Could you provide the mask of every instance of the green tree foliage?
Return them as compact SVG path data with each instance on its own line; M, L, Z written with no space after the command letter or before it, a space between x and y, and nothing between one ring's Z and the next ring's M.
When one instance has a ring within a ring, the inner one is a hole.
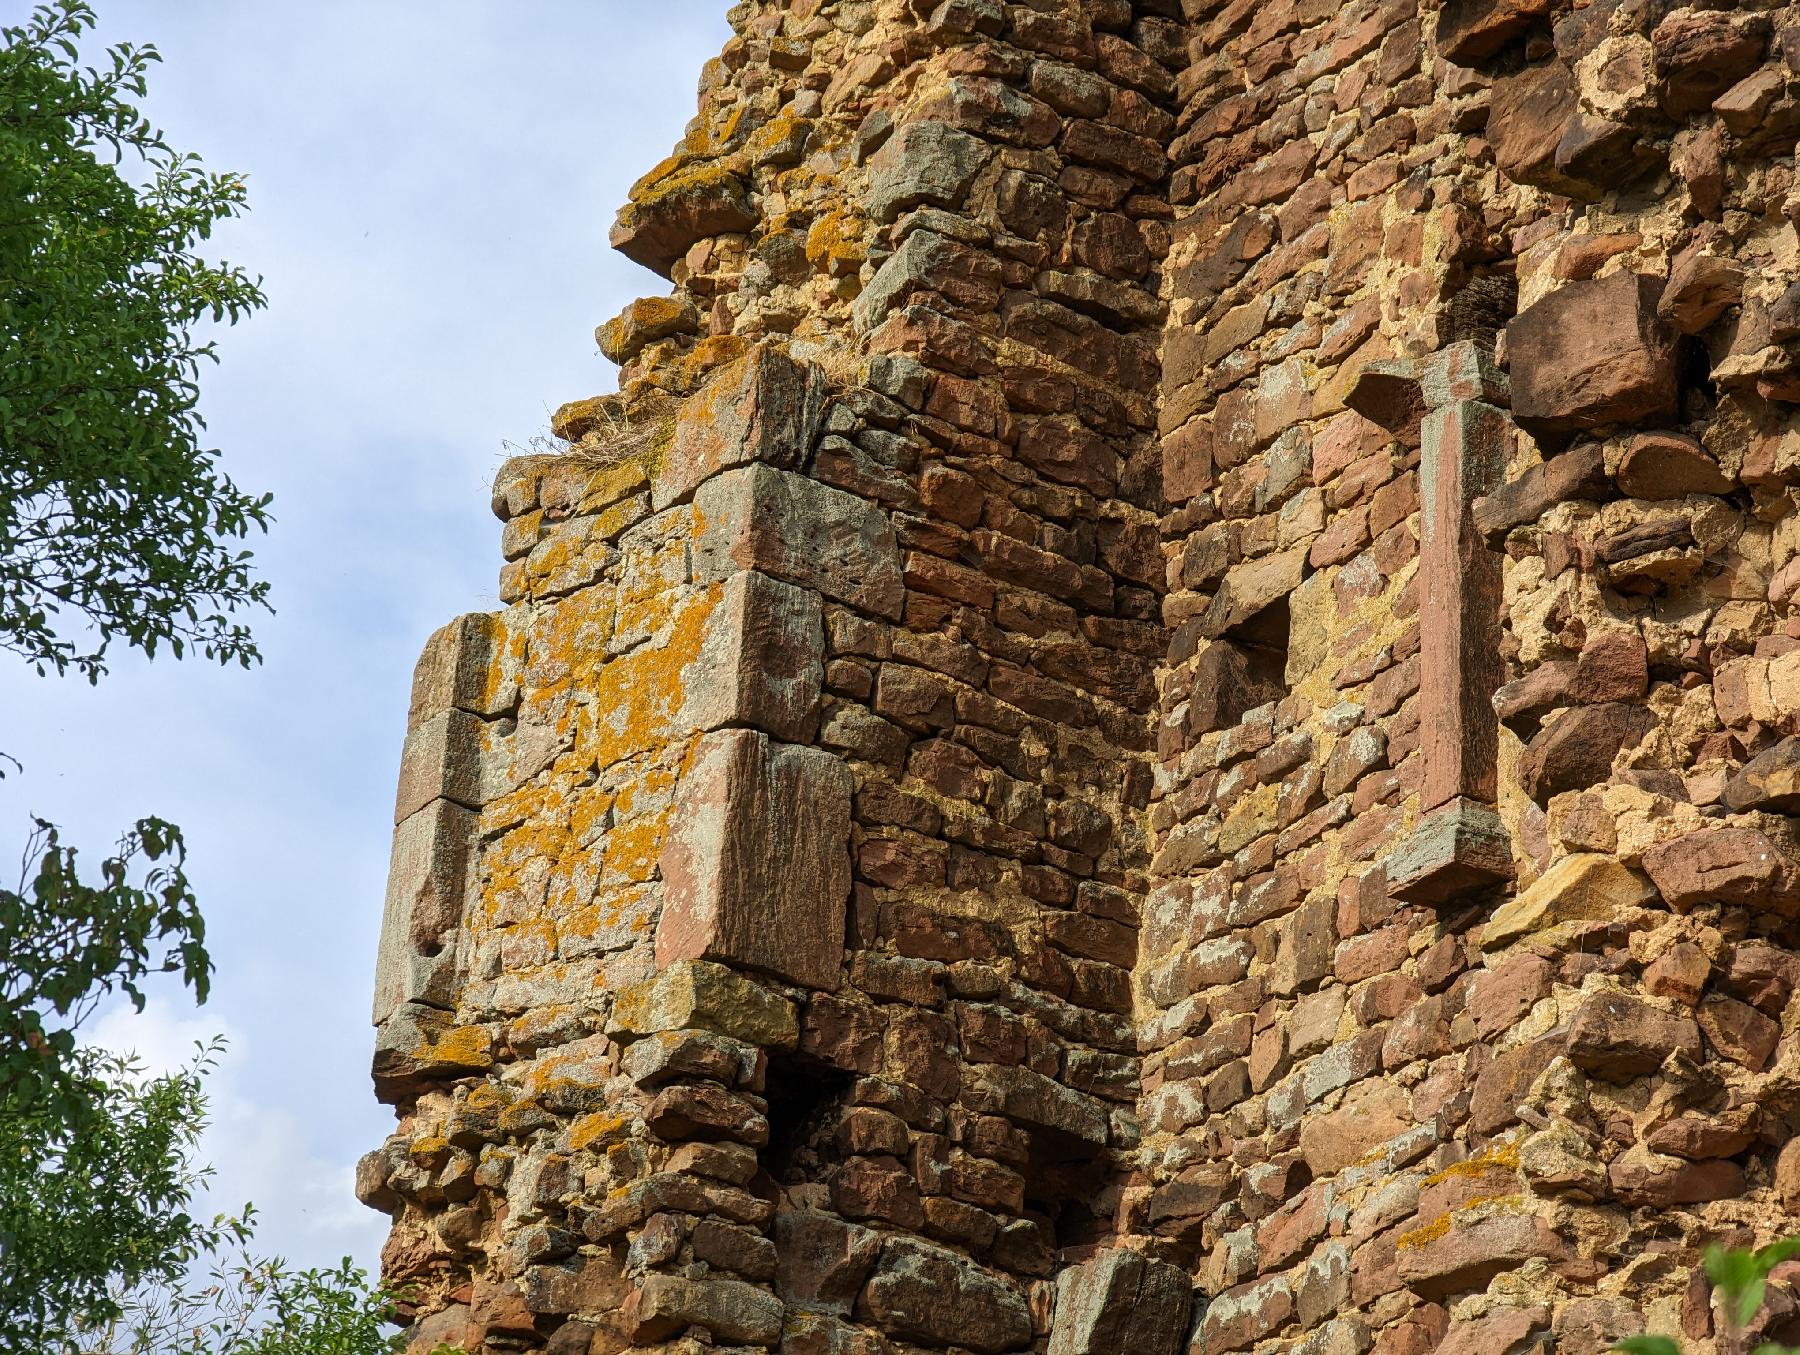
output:
M207 172L193 156L174 152L132 104L158 55L152 46L115 45L95 67L80 65L77 41L95 22L88 0L54 0L17 25L0 28L0 643L44 672L74 670L97 681L115 640L153 656L162 647L247 665L258 657L251 633L233 614L264 602L267 584L253 579L242 538L266 527L268 499L245 494L217 468L217 453L202 449L197 377L215 347L195 332L206 322L234 322L266 303L259 286L239 268L205 262L195 252L217 223L242 211L246 193L240 176Z
M1705 1273L1721 1303L1729 1337L1738 1337L1759 1311L1765 1295L1768 1276L1781 1263L1800 1256L1800 1239L1786 1239L1758 1249L1727 1249L1714 1245L1707 1250L1703 1259ZM1642 1335L1622 1341L1615 1349L1623 1355L1682 1355L1681 1347L1673 1338L1662 1335ZM1757 1345L1751 1355L1800 1355L1800 1351L1772 1342Z
M185 848L179 829L161 820L145 819L120 843L116 854L101 863L98 885L81 881L75 849L62 846L55 826L39 820L26 848L17 888L0 888L0 1103L19 1113L29 1110L76 1133L108 1108L92 1104L95 1073L77 1057L76 1030L107 996L123 993L139 1011L144 1005L143 981L153 973L176 973L204 1002L212 968L204 946L204 924L184 872Z
M135 108L156 50L124 43L85 67L77 43L96 23L88 0L51 0L0 33L0 644L44 674L102 677L112 645L251 665L260 655L238 613L267 604L241 542L267 526L268 499L240 492L199 442L198 370L215 353L201 326L234 322L265 304L259 286L238 268L208 263L195 252L217 223L243 209L244 183L174 151ZM103 1000L123 995L141 1010L148 976L173 973L204 1001L211 969L179 829L158 819L142 819L87 883L52 825L39 821L28 839L17 887L0 889L0 1355L391 1355L399 1339L384 1332L394 1303L352 1267L299 1271L251 1256L252 1212L201 1221L190 1208L208 1173L195 1164L216 1044L172 1074L149 1078L133 1060L79 1045L78 1028Z

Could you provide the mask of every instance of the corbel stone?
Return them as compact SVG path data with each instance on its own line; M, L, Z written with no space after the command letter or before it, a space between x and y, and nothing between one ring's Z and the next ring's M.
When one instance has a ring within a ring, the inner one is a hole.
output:
M1491 701L1504 676L1499 644L1502 585L1502 559L1487 547L1471 516L1472 503L1499 483L1512 434L1506 378L1476 343L1464 340L1423 361L1373 364L1351 394L1350 405L1400 435L1416 414L1421 458L1421 533L1419 570L1421 820L1387 860L1390 892L1404 901L1438 903L1513 877L1509 837L1497 814L1498 723Z

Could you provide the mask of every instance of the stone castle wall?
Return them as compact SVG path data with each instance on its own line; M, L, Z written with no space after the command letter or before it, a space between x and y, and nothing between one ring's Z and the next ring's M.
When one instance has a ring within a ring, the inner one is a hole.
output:
M503 611L461 618L431 638L413 684L377 986L375 1083L400 1125L359 1170L359 1195L395 1220L383 1267L408 1294L414 1344L581 1355L778 1349L791 1355L1582 1352L1648 1328L1730 1351L1694 1269L1706 1244L1773 1240L1800 1204L1800 1054L1788 1001L1800 974L1800 514L1800 265L1793 152L1800 125L1800 18L1772 7L1678 8L1651 0L1350 0L799 0L739 5L682 146L635 187L612 242L674 284L600 329L622 390L559 411L563 453L509 461L497 480ZM1780 1273L1757 1329L1778 1335L1800 1308Z

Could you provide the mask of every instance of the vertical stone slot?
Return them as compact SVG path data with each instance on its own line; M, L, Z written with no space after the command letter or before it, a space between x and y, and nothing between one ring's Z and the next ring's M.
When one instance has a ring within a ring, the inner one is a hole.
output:
M765 1082L769 1139L761 1154L762 1165L776 1183L785 1186L820 1180L834 1153L834 1138L841 1112L850 1097L853 1076L814 1060L778 1053L770 1056Z

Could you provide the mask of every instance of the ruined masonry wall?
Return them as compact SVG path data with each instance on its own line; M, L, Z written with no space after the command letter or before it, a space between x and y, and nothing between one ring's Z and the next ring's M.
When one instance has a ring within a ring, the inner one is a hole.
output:
M1795 138L1800 132L1800 19L1776 7L1677 8L1663 0L1350 0L800 0L739 5L684 142L632 190L612 243L672 283L599 329L621 390L559 411L560 454L513 459L498 476L503 605L433 635L413 683L377 983L375 1081L399 1126L359 1168L359 1196L394 1219L383 1271L408 1294L409 1346L585 1355L775 1349L793 1355L1578 1352L1648 1329L1731 1351L1695 1271L1704 1246L1780 1237L1799 1198L1800 1046L1790 996L1800 976L1800 557ZM1790 1339L1800 1301L1780 1271L1753 1334Z

